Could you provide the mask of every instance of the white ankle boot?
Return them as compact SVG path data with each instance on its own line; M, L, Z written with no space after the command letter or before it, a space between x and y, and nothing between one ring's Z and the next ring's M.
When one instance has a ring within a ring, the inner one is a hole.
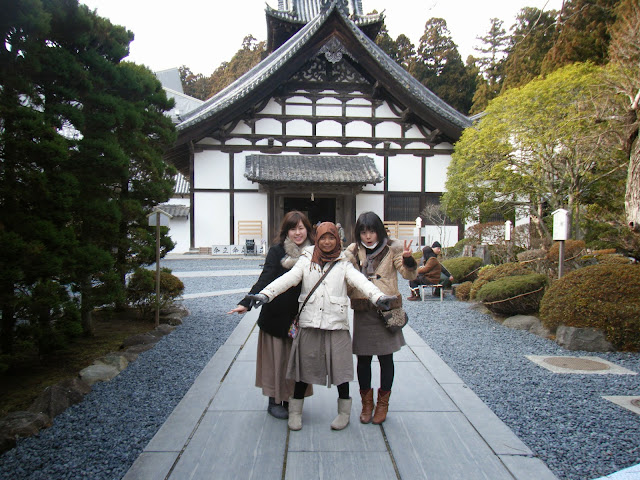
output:
M338 398L338 414L331 424L331 428L334 430L341 430L347 427L350 421L350 415L352 403L352 398L344 399Z
M296 399L292 397L289 399L288 418L288 425L289 429L296 431L301 430L302 426L302 415L304 399Z

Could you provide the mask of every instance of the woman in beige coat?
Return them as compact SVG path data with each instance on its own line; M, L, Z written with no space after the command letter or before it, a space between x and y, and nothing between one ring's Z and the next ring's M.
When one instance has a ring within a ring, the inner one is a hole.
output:
M362 413L359 420L363 423L381 424L386 418L394 375L393 353L399 350L405 343L402 331L392 332L385 327L374 308L359 293L354 291L350 295L352 307L354 311L353 340L353 352L357 357L357 372L362 402ZM390 305L391 309L402 308L402 297L398 288L398 272L407 280L414 280L417 275L417 264L412 255L411 243L389 239L382 220L373 212L365 212L358 217L355 228L356 243L351 244L346 251L352 262L370 281L386 294L395 296ZM371 387L371 364L373 355L377 355L380 363L380 381L374 415L373 389Z

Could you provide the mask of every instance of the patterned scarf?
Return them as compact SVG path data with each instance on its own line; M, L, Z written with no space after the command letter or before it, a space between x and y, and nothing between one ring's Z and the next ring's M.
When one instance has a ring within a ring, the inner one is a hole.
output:
M365 247L366 258L361 268L361 272L370 278L374 275L375 271L374 261L379 254L384 250L389 240L385 238L383 241L376 246L375 250L371 251Z
M317 227L316 234L316 245L314 248L312 259L312 263L316 263L322 267L327 263L329 263L337 259L341 253L341 244L337 228L332 222L323 222ZM319 248L320 238L326 233L332 234L336 240L336 244L334 248L331 252L324 252Z

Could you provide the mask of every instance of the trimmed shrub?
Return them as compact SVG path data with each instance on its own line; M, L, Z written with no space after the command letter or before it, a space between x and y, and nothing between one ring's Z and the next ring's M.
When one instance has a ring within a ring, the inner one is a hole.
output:
M442 262L445 267L454 277L454 283L458 283L466 281L473 281L476 277L477 271L482 265L483 260L478 257L459 257L455 258L449 259Z
M540 302L543 297L545 288L549 282L548 278L544 275L532 273L525 275L508 276L485 284L476 294L476 299L482 302L491 312L502 315L511 315L536 313L539 309Z
M517 258L519 262L524 262L537 261L545 259L547 254L547 251L543 249L530 249L532 250L527 250L517 254Z
M470 298L475 299L479 290L488 283L505 277L535 273L528 265L517 262L510 262L501 265L495 266L492 265L484 267L478 272L478 278L473 283L470 293Z
M555 281L545 294L540 306L540 315L545 326L554 332L561 323L567 326L582 328L596 328L604 330L608 339L618 350L640 350L640 275L640 265L623 265L599 264L582 268L572 272Z
M127 301L131 306L140 310L141 314L145 317L152 316L155 311L156 302L155 283L155 271L140 267L133 274L129 280L127 288ZM184 291L184 284L179 278L171 274L171 269L163 268L160 273L160 308L162 309L172 304Z
M460 300L464 301L468 301L470 297L469 296L470 291L473 284L473 282L467 281L457 286L455 290L455 297Z
M580 240L565 240L565 262L573 260L579 258L584 251L586 246L584 241ZM559 258L559 248L560 242L554 242L552 246L549 249L546 256L547 260L557 263Z

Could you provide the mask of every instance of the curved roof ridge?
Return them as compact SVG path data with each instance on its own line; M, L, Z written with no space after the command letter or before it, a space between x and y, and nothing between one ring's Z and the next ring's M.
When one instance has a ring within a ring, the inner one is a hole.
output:
M238 79L209 99L204 104L185 115L185 120L176 126L179 131L185 129L202 119L208 118L223 108L229 103L243 96L265 80L284 62L288 59L304 45L303 39L314 34L333 10L331 8L306 25L279 48Z

